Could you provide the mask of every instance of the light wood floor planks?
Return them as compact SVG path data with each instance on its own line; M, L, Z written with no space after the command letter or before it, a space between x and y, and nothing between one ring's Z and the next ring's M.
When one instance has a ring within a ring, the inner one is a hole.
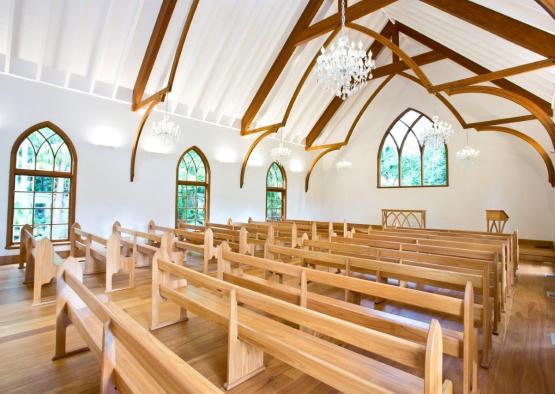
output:
M54 304L31 308L32 288L22 285L23 273L13 265L0 267L0 393L35 393L40 392L97 393L99 389L99 365L92 354L84 353L55 362L50 361L54 347ZM481 393L555 393L555 348L551 345L550 333L555 332L555 300L546 298L546 290L555 290L555 280L546 278L544 274L555 272L552 264L531 263L521 262L519 277L512 303L510 316L505 316L506 334L495 338L492 363L489 370L480 369L479 384ZM225 382L227 338L225 330L192 315L188 322L158 330L154 334L176 353L216 384L221 385ZM238 393L333 393L333 389L275 359L265 356L266 371L232 390ZM150 274L148 269L139 269L137 277L137 289L113 293L110 298L144 326L148 325L150 318ZM456 392L460 392L460 360L444 357L444 377L453 380ZM386 305L379 308L426 321L430 319L424 311L407 310L395 305ZM85 278L85 284L100 295L104 275L92 275ZM82 341L70 327L69 334L69 348L78 347ZM442 326L451 326L458 324L441 319ZM125 278L116 278L115 285L123 284ZM194 264L200 269L201 259L193 259ZM53 285L46 293L53 295ZM311 289L320 293L326 289ZM365 304L372 305L371 300L365 300ZM165 313L173 313L167 307Z

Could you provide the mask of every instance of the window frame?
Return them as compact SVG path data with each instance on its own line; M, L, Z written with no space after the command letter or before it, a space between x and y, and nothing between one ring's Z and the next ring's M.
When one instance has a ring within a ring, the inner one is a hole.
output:
M446 177L446 183L443 185L424 185L424 155L425 145L419 146L420 152L420 175L421 185L409 185L405 186L401 185L401 157L404 144L410 133L413 133L419 143L420 143L413 130L413 128L422 117L426 118L432 123L432 119L422 112L412 108L408 108L394 119L384 134L380 143L377 155L377 189L384 189L411 188L428 188L449 187L449 158L448 145L444 143L445 149ZM395 186L381 186L381 155L383 147L388 136L390 135L397 147L397 143L391 132L394 126L401 120L404 115L411 111L413 111L419 114L410 126L403 122L404 125L408 128L398 149L398 175L399 185Z
M68 239L52 241L53 245L67 244L69 241L69 229L74 222L75 224L76 194L78 159L76 151L72 141L63 130L51 121L45 121L36 124L28 128L19 135L12 146L10 157L10 168L8 194L8 209L6 235L6 249L15 249L19 248L20 242L13 243L13 225L14 211L15 189L15 177L18 175L56 177L70 179L71 184L70 191L68 213ZM49 128L62 138L70 153L72 161L71 172L46 171L42 170L16 169L17 153L20 146L30 134L44 128ZM33 213L35 208L33 207Z
M211 172L208 160L202 151L195 145L187 148L179 158L177 162L176 171L175 201L175 228L179 228L178 207L178 191L180 185L187 186L205 186L205 208L204 206L205 216L204 221L205 225L209 222L210 212L210 194ZM205 167L205 182L193 181L185 181L179 180L179 167L186 154L192 150L199 155Z
M268 218L268 192L277 192L281 193L282 197L281 217L281 221L286 221L287 205L287 178L285 170L282 164L277 161L273 161L268 168L265 179L266 190L265 195L265 215L266 221L275 221ZM280 171L282 175L283 183L283 187L272 187L268 186L268 175L274 164L276 164Z

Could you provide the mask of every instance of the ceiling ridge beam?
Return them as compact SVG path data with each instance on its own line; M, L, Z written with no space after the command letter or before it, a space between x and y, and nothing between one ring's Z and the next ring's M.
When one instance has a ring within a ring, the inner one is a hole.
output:
M334 30L341 26L341 16L339 12L314 24L308 27L298 34L294 43L297 46ZM346 22L352 22L362 17L374 12L395 2L397 0L363 0L355 4L346 8L345 11Z
M522 47L548 58L555 58L555 36L547 32L529 25L525 23L468 0L420 0L421 2L447 13Z
M324 0L309 0L309 1L275 60L257 91L250 104L244 114L241 121L241 136L249 128L258 112L292 56L296 48L294 43L300 33L307 27L308 27L319 10Z
M486 74L492 71L471 60L444 45L413 29L399 22L396 23L399 25L400 32L406 35L424 45L430 48L444 53L449 59L467 69L477 74ZM549 115L553 115L553 111L549 102L537 96L531 92L508 80L503 78L503 79L494 80L492 83L502 88L525 97L535 102L544 111Z
M489 82L507 77L529 72L548 67L551 67L555 65L555 59L545 59L538 61L529 63L500 70L482 74L445 83L434 86L430 89L434 92L444 91L452 88L473 85L478 83Z

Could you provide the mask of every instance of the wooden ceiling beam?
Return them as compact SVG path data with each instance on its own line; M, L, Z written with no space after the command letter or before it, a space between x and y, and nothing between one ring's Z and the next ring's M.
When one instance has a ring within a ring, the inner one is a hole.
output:
M134 111L138 110L150 76L154 66L158 53L160 49L167 29L177 2L176 0L163 0L146 51L134 86L132 98L132 110Z
M419 0L422 2L476 26L547 58L555 58L555 36L547 32L529 25L525 23L468 0Z
M480 83L493 81L507 77L516 75L548 67L555 65L555 59L546 59L530 63L483 74L437 85L432 87L432 91L437 92L447 90L451 88L473 85Z
M477 74L484 74L491 73L490 70L463 56L449 48L426 36L401 23L397 22L400 32L408 36L426 46L437 51L443 52L449 59L467 69ZM549 115L552 115L551 103L535 95L529 91L517 85L506 79L493 80L492 83L502 88L525 97L533 101L544 111Z
M535 0L545 11L551 15L551 17L555 19L555 1L553 0Z
M308 27L319 10L323 0L309 0L309 1L282 48L252 100L242 118L241 125L241 135L244 135L248 130L254 119L276 82L285 67L292 56L296 47L294 44L301 32Z
M409 66L405 62L399 61L394 63L393 63L379 67L373 70L372 74L374 79L389 75L398 73L409 69ZM443 53L436 51L432 50L413 57L413 61L419 66L428 64L443 60L447 58Z
M467 123L465 128L472 128L487 127L500 125L505 124L521 122L533 120L537 120L536 116L532 115L525 115L521 116L497 119L486 121L482 121L470 123Z
M318 22L305 29L296 37L294 45L298 46L317 37L330 32L341 26L341 15L339 12ZM391 4L397 0L363 0L345 9L346 22L351 22Z

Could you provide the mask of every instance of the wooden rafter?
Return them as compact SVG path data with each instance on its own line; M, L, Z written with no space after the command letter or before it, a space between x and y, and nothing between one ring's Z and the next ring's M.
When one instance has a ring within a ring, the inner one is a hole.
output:
M486 121L475 122L466 124L467 128L487 127L491 126L495 126L503 124L515 123L533 120L538 120L534 115L524 115L520 116L505 118L497 119Z
M133 93L132 110L134 111L146 106L147 108L140 121L132 149L130 169L130 181L134 182L136 155L143 129L149 117L156 105L165 100L167 95L172 89L175 76L187 35L200 0L193 0L190 7L185 23L183 27L173 60L168 79L167 86L157 92L146 98L142 99L143 94L162 42L174 9L176 4L171 5L171 1L164 0L148 45L135 85Z
M515 44L548 58L555 58L555 36L547 32L529 25L471 1L465 0L420 0L420 1L443 11L505 39Z
M336 29L341 26L341 17L340 13L337 13L316 23L305 29L296 37L295 45L299 45ZM391 4L397 0L362 0L357 3L346 8L345 12L346 22L351 22Z
M542 8L551 15L551 17L555 19L555 1L553 0L535 0Z
M164 37L173 13L177 0L163 0L162 4L147 47L133 90L132 105L132 110L134 111L138 110L151 73L153 68Z
M242 188L244 184L244 178L247 165L249 159L252 153L255 148L263 139L272 134L276 133L278 129L276 126L270 129L259 135L251 145L248 150L243 160L241 169L240 178L240 188Z
M471 77L436 85L432 87L432 91L437 92L446 90L452 88L472 85L480 83L493 81L507 77L516 75L548 67L555 65L555 59L546 59L526 64L508 68Z
M241 123L241 135L245 134L249 128L268 95L272 89L283 70L292 56L296 48L294 44L299 34L309 26L324 0L310 0L304 10L290 34L281 50L267 74L243 116Z
M372 73L374 79L398 73L409 69L409 66L405 62L400 61L393 63L376 68ZM440 52L432 50L412 57L413 62L417 65L420 66L439 61L446 59L446 56Z
M476 74L484 74L491 73L491 71L432 39L424 35L401 23L397 22L400 32L408 36L426 46L429 48L443 53L451 60ZM535 95L529 91L505 79L500 79L498 80L493 80L492 83L504 89L521 95L533 101L543 109L548 115L552 115L551 103Z

